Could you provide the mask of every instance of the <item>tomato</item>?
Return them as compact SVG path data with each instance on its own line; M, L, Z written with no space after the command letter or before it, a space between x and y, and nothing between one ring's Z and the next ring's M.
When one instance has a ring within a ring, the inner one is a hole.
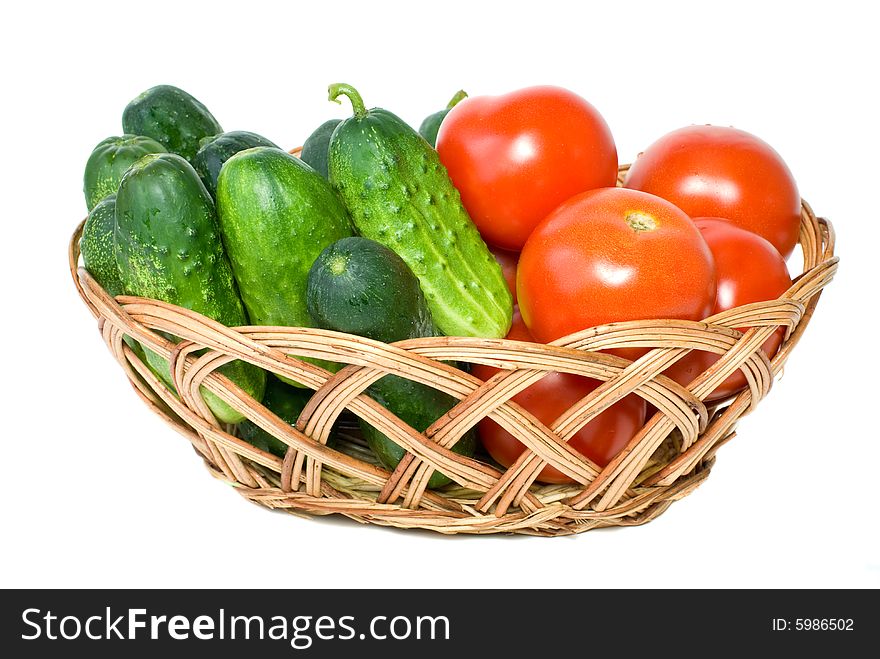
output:
M669 133L652 144L636 159L625 178L626 187L655 194L675 204L692 217L707 216L723 217L740 227L764 237L786 258L792 253L799 236L801 201L796 183L787 165L773 148L752 134L731 127L707 126L686 127Z
M516 279L517 264L519 257L518 253L490 246L490 250L493 254L501 267L503 275L512 294L514 306L517 304Z
M721 218L698 218L694 220L714 256L718 281L714 314L740 305L776 299L790 287L792 283L783 257L768 241L750 232L743 230ZM712 401L729 397L746 387L746 380L741 371L737 371L714 390L706 400ZM779 328L763 345L763 350L768 357L775 355L784 338L784 328ZM712 354L709 364L716 362L720 356Z
M685 213L669 202L647 193L620 188L607 188L578 194L553 211L532 233L520 256L517 277L518 298L524 321L537 341L547 342L596 325L618 321L666 318L701 320L710 314L715 303L716 281L712 255L700 232Z
M533 229L550 211L573 195L586 190L614 185L617 178L617 152L610 130L598 111L583 98L565 89L540 85L499 96L471 97L462 101L447 114L439 130L436 150L461 196L462 201L487 243L518 252Z
M645 423L645 400L632 393L604 411L578 431L569 441L570 446L601 467L605 466L632 438ZM570 374L550 373L541 380L518 394L512 399L548 426L574 404L600 385L599 381ZM483 419L478 425L479 436L484 447L497 462L506 467L514 463L526 447L493 420ZM516 340L533 341L517 309L515 310L512 328L507 338ZM571 479L548 464L539 474L538 480L547 483L570 483ZM499 371L492 367L474 364L471 373L485 381Z

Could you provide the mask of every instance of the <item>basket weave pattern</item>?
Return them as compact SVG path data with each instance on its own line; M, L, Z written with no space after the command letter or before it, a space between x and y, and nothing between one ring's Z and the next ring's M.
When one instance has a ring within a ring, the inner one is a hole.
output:
M341 514L362 522L451 533L565 535L600 527L635 525L649 521L696 488L709 474L717 448L734 436L736 421L755 407L767 393L810 320L821 293L837 269L832 225L803 204L799 241L804 255L804 270L780 299L737 307L702 321L660 320L614 323L585 330L546 345L503 340L451 337L414 339L389 345L356 336L312 328L250 326L231 329L191 311L156 300L128 296L110 297L78 263L82 222L69 242L70 269L80 296L96 319L104 340L144 402L190 442L215 476L234 486L245 497L266 507L307 514ZM602 469L569 447L566 440L608 407L633 392L658 410L618 456ZM215 370L236 358L302 383L317 392L292 428ZM362 392L389 372L452 394L460 403L420 434ZM554 370L585 376L604 382L547 427L510 399ZM529 449L506 470L454 453L450 448L483 417L491 417ZM345 410L366 420L409 452L392 473L379 466L355 431L333 448L326 446L331 427ZM198 393L202 385L290 447L282 460L235 437L234 428L218 424ZM685 388L660 374L694 348L717 353L721 358ZM178 397L159 381L122 339L127 334L169 360ZM738 368L744 372L749 388L721 406L708 406L701 401ZM445 362L480 363L506 369L485 383ZM575 485L540 485L534 480L548 463L575 481ZM779 327L785 327L786 340L771 361L760 348ZM598 351L629 347L652 349L635 363ZM427 490L427 481L435 467L456 482L441 490ZM335 374L296 358L300 356L348 364ZM176 345L160 333L181 337Z

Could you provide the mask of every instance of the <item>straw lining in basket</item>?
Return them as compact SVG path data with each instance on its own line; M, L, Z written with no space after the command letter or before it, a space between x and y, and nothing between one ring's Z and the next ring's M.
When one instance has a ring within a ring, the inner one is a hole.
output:
M79 264L80 224L70 240L69 265L79 294L97 320L104 339L144 402L193 444L212 472L255 503L296 513L341 514L362 522L451 533L519 533L560 536L604 526L626 526L648 522L707 478L717 448L734 436L735 422L754 408L766 394L808 324L823 289L837 271L833 228L803 203L799 241L804 253L804 271L780 299L737 307L700 322L669 320L614 323L586 330L547 345L504 340L446 337L415 339L389 345L356 336L312 328L268 327L228 328L191 311L160 301L128 296L110 297ZM565 443L588 421L631 392L642 397L659 410L610 464L602 470ZM362 392L388 372L434 387L461 401L423 433L416 432ZM251 398L215 369L238 358L316 390L294 429ZM554 370L586 376L604 383L547 426L509 399ZM529 449L506 471L453 452L450 448L483 417L491 417ZM353 427L336 449L325 446L332 426L345 409L363 418L410 452L392 473L378 465ZM239 439L213 417L198 392L202 385L290 447L283 460ZM694 348L717 353L721 358L685 388L660 374ZM178 398L160 382L121 339L127 334L169 360ZM720 407L707 407L701 400L740 367L748 383L747 389ZM506 369L485 383L443 362L476 362ZM573 485L539 485L533 481L547 463L577 482ZM635 363L596 351L622 347L653 348ZM786 328L786 340L771 361L760 348L780 326ZM336 375L288 354L347 363ZM436 492L425 487L435 467L456 483ZM158 332L182 338L176 346Z

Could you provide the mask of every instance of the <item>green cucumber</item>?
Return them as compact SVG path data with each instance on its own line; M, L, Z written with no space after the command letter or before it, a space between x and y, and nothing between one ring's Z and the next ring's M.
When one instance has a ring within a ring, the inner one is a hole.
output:
M116 199L115 193L104 198L92 209L85 223L80 243L80 249L83 259L84 266L102 288L113 297L124 294L124 288L115 258L114 242ZM124 340L138 356L141 360L145 361L144 351L138 342L126 335Z
M406 264L396 253L379 243L363 237L342 238L325 249L313 264L308 276L307 303L309 314L318 326L361 336L388 343L407 338L438 335L418 282Z
M266 389L262 402L264 406L291 426L295 425L302 411L312 395L311 391L289 386L275 377L268 377ZM238 425L238 436L260 449L283 458L289 448L286 444L247 418ZM332 430L327 442L328 447L334 445L336 441L336 435Z
M248 325L248 319L237 290L219 232L214 204L198 175L188 162L174 153L145 155L127 171L120 184L116 202L115 255L125 293L164 301L192 310L228 326ZM234 361L218 369L255 399L261 399L265 386L265 371L244 362ZM209 408L221 422L236 423L245 418L204 388L202 394ZM169 364L151 351L147 351L148 362L170 384Z
M200 148L193 158L192 163L212 197L216 198L216 185L218 176L223 164L233 155L243 150L259 146L281 148L269 140L255 133L244 131L231 131L202 139Z
M124 294L124 288L117 265L114 248L114 242L116 203L115 191L112 195L104 197L90 212L84 226L80 244L80 249L85 267L99 285L112 297Z
M202 139L223 132L222 127L202 103L185 91L170 85L160 85L148 89L130 102L123 111L122 124L125 133L148 136L161 144L168 150L190 160L194 157L198 150Z
M419 134L394 114L382 109L367 110L359 94L349 84L330 85L330 100L346 95L352 103L354 116L342 122L335 130L331 139L329 157L330 180L348 209L359 233L383 244L400 255L418 279L435 323L445 335L503 338L510 328L512 316L512 298L499 265L480 236L436 152Z
M445 109L439 111L427 116L422 122L418 131L432 147L436 146L437 137L441 123L451 109L461 101L467 97L467 93L463 90L459 90L452 98Z
M302 160L311 166L322 175L325 179L329 179L328 168L328 155L330 139L334 130L341 121L340 119L331 119L322 124L308 137L303 145L300 156Z
M423 432L440 417L451 409L457 401L452 396L428 386L397 376L387 375L367 389L368 395L418 432ZM359 419L359 425L368 445L384 466L390 470L394 469L407 453L404 449L374 427ZM469 457L473 456L477 443L475 430L471 429L453 446L452 451L461 455ZM428 487L434 489L448 484L452 481L445 475L435 470L429 478Z
M353 234L346 210L326 180L301 160L280 149L257 147L236 153L223 166L217 183L217 206L222 237L243 302L252 322L258 325L301 327L313 326L306 304L306 291L309 268L325 247L337 240ZM320 362L327 369L332 365Z
M126 134L127 135L109 137L98 143L92 151L85 167L83 182L83 190L89 212L105 197L116 194L120 180L129 166L148 153L159 153L167 151L163 145L148 137Z
M326 248L312 265L308 280L308 307L313 318L320 327L359 335L379 341L392 342L437 334L417 278L397 254L379 243L362 237L352 237L340 240ZM426 385L388 374L366 390L370 396L416 430L422 432L455 405L456 400L451 396ZM389 469L394 469L406 453L404 449L378 430L359 419L363 435L380 462ZM453 451L468 456L472 456L477 442L473 428L455 444ZM450 483L449 477L435 471L429 479L429 487L435 488Z

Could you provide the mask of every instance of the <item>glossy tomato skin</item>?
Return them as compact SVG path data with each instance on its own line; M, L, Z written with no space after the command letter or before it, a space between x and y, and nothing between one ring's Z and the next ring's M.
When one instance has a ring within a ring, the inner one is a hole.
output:
M502 273L513 297L513 304L517 305L516 280L516 274L519 255L517 252L513 252L492 246L488 247L503 270Z
M669 202L647 193L620 188L606 188L577 195L558 207L533 231L520 256L517 275L518 300L524 321L537 341L547 342L596 325L619 321L667 318L701 320L710 314L715 303L716 279L712 254L697 228L686 214Z
M633 393L609 408L583 427L568 441L572 447L602 468L622 449L644 424L646 402ZM548 426L574 404L600 385L599 381L570 374L550 373L512 399ZM506 467L514 463L525 449L521 443L494 421L484 418L478 425L479 436L484 447L497 462ZM512 328L507 338L512 340L533 341L519 313L515 310ZM571 483L571 479L551 466L546 466L539 475L538 480L545 483ZM489 366L472 365L472 374L486 381L500 370Z
M749 133L730 127L704 125L686 127L667 134L649 146L633 163L624 180L625 187L655 194L678 206L691 217L710 216L723 217L740 227L764 237L786 258L792 253L799 236L801 201L796 183L788 167L777 152L764 141Z
M559 87L540 86L522 89L502 96L469 97L458 104L445 117L437 138L437 151L461 196L462 201L487 243L518 252L535 226L558 205L579 192L616 184L618 162L616 147L608 125L594 107L578 95Z
M776 299L790 287L792 282L783 257L768 241L750 232L743 230L723 219L717 218L696 218L695 223L702 234L714 256L718 281L714 314L744 304ZM747 383L741 371L737 371L727 379L707 397L707 401L717 401L728 397L744 389ZM764 354L772 358L778 350L784 338L785 329L779 328L763 345ZM710 358L709 364L716 362L719 357L713 354Z

